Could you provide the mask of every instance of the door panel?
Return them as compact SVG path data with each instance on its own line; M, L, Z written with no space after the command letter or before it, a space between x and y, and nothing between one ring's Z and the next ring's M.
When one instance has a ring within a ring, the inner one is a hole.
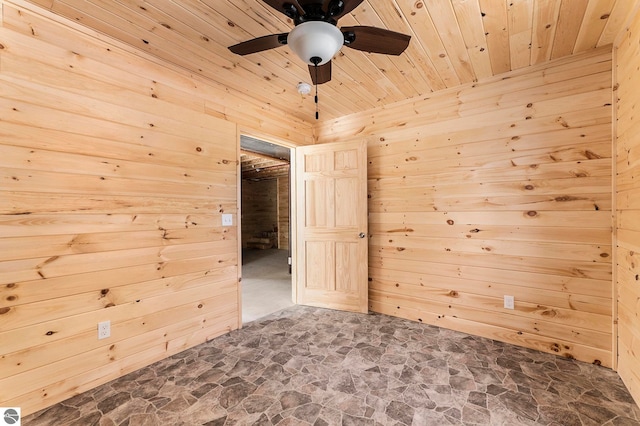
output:
M366 156L366 141L351 143L338 143L309 146L296 149L296 170L298 219L297 226L297 303L302 304L358 312L368 312L367 250L368 246L367 235Z

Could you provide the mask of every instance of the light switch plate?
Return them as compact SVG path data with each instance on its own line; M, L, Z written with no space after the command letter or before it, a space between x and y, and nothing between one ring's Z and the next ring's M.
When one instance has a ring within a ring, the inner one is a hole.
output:
M514 296L505 295L504 298L504 308L507 309L514 309Z
M231 214L222 214L222 226L233 226L233 215Z

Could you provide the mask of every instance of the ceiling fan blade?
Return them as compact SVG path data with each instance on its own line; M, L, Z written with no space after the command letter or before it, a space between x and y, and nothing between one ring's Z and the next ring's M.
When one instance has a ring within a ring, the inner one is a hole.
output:
M365 26L352 26L350 27L342 27L341 30L345 37L345 45L354 49L368 52L392 55L400 55L408 47L411 36L381 28Z
M298 0L263 0L266 4L270 6L279 12L282 13L291 18L294 19L295 16L292 16L294 10L297 10L297 13L301 16L305 14L304 8L299 4Z
M332 71L331 60L323 65L317 67L313 65L309 65L309 70L313 84L317 85L325 83L331 80L331 69Z
M229 47L229 50L234 53L240 55L245 55L262 51L278 47L286 44L287 37L288 33L283 33L279 34L274 34L260 37L243 42Z

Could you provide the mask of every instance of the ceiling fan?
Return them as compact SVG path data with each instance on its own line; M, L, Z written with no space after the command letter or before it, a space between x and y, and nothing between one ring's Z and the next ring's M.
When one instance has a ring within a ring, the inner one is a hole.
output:
M337 20L360 5L365 0L262 0L268 5L290 18L294 21L295 27L288 33L274 34L256 38L228 47L234 54L244 55L255 53L288 44L295 54L308 64L312 81L316 86L331 81L331 60L343 45L362 51L393 55L399 55L408 47L410 36L381 28L366 26L353 26L337 28Z

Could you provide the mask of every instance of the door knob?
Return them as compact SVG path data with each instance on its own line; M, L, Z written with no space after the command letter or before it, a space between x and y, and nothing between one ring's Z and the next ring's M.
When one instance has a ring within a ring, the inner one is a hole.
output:
M366 234L362 232L358 234L359 238L365 238Z

